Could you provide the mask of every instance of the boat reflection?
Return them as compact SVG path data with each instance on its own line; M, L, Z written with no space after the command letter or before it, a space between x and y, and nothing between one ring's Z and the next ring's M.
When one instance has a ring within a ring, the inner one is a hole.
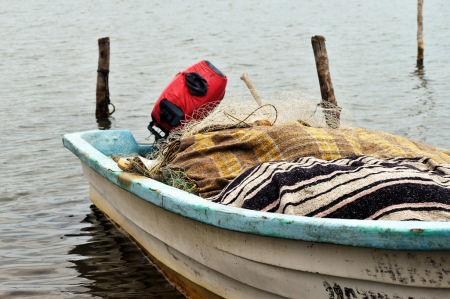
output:
M81 256L86 258L69 261L74 264L73 268L81 274L77 277L85 278L87 282L79 285L84 288L84 292L78 287L76 293L81 294L90 294L95 297L112 298L186 298L173 287L136 246L111 223L95 205L91 205L91 212L83 221L92 225L81 229L80 236L92 236L87 243L76 245L68 254Z

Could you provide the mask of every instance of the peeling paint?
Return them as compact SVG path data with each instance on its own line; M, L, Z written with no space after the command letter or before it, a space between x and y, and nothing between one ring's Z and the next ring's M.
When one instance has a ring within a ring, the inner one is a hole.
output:
M146 177L144 177L139 175L123 172L118 175L117 182L120 186L128 190L131 188L131 183L133 179L141 179Z
M156 189L149 188L147 189L155 193L160 194L162 193L160 191Z
M292 220L279 219L280 223L280 224L284 225L288 225L294 223L294 221Z
M389 295L388 292L377 292L377 291L361 289L357 287L351 288L353 287L346 287L342 288L338 283L334 283L333 288L330 283L324 280L323 285L326 293L328 291L328 299L344 299L344 295L346 299L419 299L418 297L412 296L400 296L396 293Z

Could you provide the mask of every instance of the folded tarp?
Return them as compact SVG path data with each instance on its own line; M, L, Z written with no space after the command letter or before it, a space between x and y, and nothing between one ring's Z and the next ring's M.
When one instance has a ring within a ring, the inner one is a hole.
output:
M299 121L295 121L274 126L256 126L249 128L231 129L194 135L180 140L178 148L167 155L170 168L177 169L182 169L189 178L198 184L200 197L208 198L218 194L233 180L248 169L263 162L276 161L290 161L303 157L313 157L325 160L329 160L352 156L365 155L381 158L406 157L425 157L433 159L437 163L450 163L450 156L442 153L434 147L422 144L402 137L382 132L349 127L337 129L310 127Z
M210 200L226 205L253 210L321 218L360 219L371 220L399 220L446 221L450 220L450 165L438 164L429 158L393 158L384 160L366 156L355 156L328 161L310 157L300 158L290 162L268 162L252 167L239 176L218 195Z

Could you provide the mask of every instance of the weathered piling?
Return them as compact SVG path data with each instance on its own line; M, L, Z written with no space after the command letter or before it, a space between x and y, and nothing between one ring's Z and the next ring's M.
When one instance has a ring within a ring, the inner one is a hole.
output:
M245 71L240 78L240 79L244 81L249 89L252 95L256 101L259 106L262 106L263 104L262 100L256 90L248 77L248 75Z
M325 38L322 36L313 36L311 39L316 65L320 88L322 100L322 107L324 110L326 120L328 126L334 128L338 128L339 126L340 113L341 107L338 106L334 93L334 90L329 69L329 63L328 56L325 44Z
M110 113L109 110L110 99L109 98L109 75L110 53L110 41L109 37L98 39L99 51L99 57L97 75L96 100L96 118L106 118L114 112Z
M423 65L424 54L423 33L423 0L418 0L418 5L417 20L418 24L417 37L418 49L417 64L419 65Z

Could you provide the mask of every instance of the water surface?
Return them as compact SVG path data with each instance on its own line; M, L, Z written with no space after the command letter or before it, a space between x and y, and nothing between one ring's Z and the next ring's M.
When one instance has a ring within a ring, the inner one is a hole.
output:
M356 126L385 131L444 148L450 148L450 35L449 4L443 0L427 1L424 6L425 68L416 67L416 1L386 1L327 0L314 1L152 1L25 1L3 1L0 10L0 165L2 171L0 189L0 298L135 298L183 298L141 254L139 250L115 229L90 203L87 183L82 174L79 160L62 146L61 137L66 133L103 128L131 130L139 142L148 142L147 126L153 105L163 89L177 72L202 59L210 60L229 77L228 89L245 87L239 77L246 71L256 88L262 91L300 90L319 98L320 93L310 39L314 35L326 36L332 78L338 103L354 113ZM108 35L111 41L110 92L117 111L108 122L97 123L94 117L98 51L97 39Z

